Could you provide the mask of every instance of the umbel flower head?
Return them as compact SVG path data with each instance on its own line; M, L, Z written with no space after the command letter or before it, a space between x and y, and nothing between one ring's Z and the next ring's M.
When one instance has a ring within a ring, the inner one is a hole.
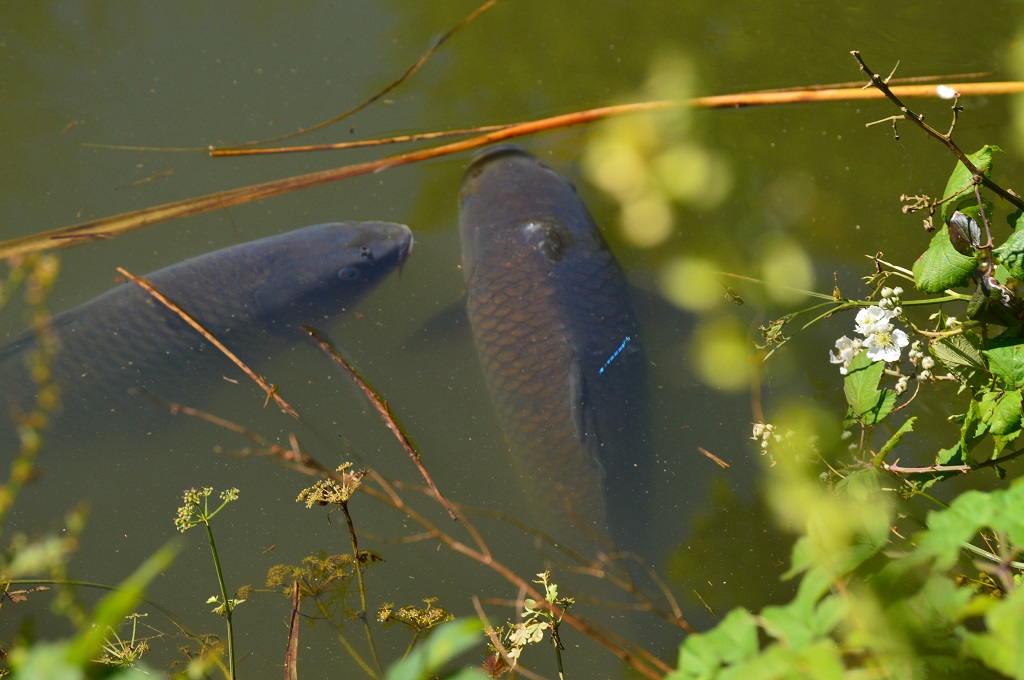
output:
M830 352L830 363L840 364L840 371L843 375L847 374L851 360L865 348L867 355L872 361L896 362L901 358L902 348L909 344L909 338L903 330L894 327L891 320L900 313L896 310L874 305L860 310L857 314L855 330L865 337L852 339L844 335L836 341L835 347L838 352Z

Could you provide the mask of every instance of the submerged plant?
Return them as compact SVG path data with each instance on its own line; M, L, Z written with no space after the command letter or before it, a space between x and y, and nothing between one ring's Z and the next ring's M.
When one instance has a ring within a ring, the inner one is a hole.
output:
M384 603L377 611L377 620L382 623L400 623L413 630L413 635L403 655L404 659L411 651L423 632L433 628L445 622L454 620L454 615L446 609L435 605L438 598L423 598L424 607L409 605L401 606L396 609L394 603Z
M352 615L362 621L372 660L372 666L364 659L339 631L338 639L357 663L372 677L382 677L384 673L383 667L379 659L367 615L367 603L363 572L364 566L368 561L380 560L379 556L359 549L357 536L348 503L359 486L366 472L352 469L352 463L345 463L338 467L334 477L317 481L313 486L302 489L296 500L305 504L307 508L332 505L340 509L345 516L351 548L351 564L357 579L360 602L360 608ZM318 607L322 606L322 599L315 597Z
M109 635L103 644L102 655L96 660L106 665L122 668L131 667L149 651L149 643L148 638L138 637L138 621L147 614L134 613L127 617L131 622L131 636L127 639L122 639L114 628L108 628Z

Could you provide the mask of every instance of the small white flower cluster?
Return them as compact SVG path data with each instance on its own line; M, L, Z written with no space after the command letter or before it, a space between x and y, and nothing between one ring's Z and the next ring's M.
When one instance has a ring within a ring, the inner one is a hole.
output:
M911 344L908 354L908 358L911 364L919 369L916 375L917 379L923 381L930 380L934 378L932 371L935 365L935 360L932 356L925 354L922 341L918 340ZM905 376L900 378L900 382L904 383L904 390L909 377ZM897 394L900 394L899 385L897 385Z
M880 292L880 298L878 306L884 309L895 311L896 317L902 313L901 302L901 297L904 292L902 288L897 286L896 288L883 287Z
M769 449L772 444L782 441L782 436L777 433L774 425L769 423L755 422L752 429L752 440L759 442L762 455L768 455L771 460L771 465L775 466L775 461L769 452Z
M884 288L882 292L882 302L888 306L875 305L860 310L856 317L856 330L864 339L851 339L844 335L836 341L837 354L830 351L830 362L836 364L840 364L840 371L843 375L847 374L851 360L864 348L872 361L897 362L900 358L903 348L909 344L909 339L903 330L895 328L891 320L902 312L899 302L900 288L892 289Z
M771 450L781 444L791 448L798 445L801 455L814 457L819 455L819 439L817 435L808 436L798 441L796 432L790 429L779 432L774 424L763 422L754 422L752 426L752 435L751 440L758 442L761 455L767 455L771 466L775 466L776 462Z

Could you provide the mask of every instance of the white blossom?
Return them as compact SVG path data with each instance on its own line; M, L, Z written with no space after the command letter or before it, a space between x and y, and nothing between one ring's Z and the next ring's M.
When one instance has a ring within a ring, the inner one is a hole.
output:
M902 348L909 344L909 339L904 331L893 328L890 323L868 334L864 342L868 356L873 361L883 361L887 363L898 361L901 355Z
M875 305L859 310L856 316L856 331L865 336L869 336L877 330L883 330L891 327L890 319L897 315L895 312Z
M851 361L861 349L864 343L859 339L851 339L844 335L836 341L835 346L839 354L830 351L830 362L834 364L841 364L840 369L841 374L846 375Z

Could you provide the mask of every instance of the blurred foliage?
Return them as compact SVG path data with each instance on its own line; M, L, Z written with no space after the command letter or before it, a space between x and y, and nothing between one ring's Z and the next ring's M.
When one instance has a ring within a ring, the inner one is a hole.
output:
M932 239L911 270L875 257L875 270L864 278L872 293L864 300L845 298L838 288L823 302L764 325L765 347L781 347L790 340L783 330L804 313L810 318L800 331L841 312L856 310L856 337L840 337L830 359L840 370L847 409L844 417L798 401L776 406L772 423L755 423L753 434L763 452L768 501L778 522L798 532L786 578L798 579L796 596L787 604L765 606L758 613L741 606L726 614L712 630L686 638L672 679L705 678L871 677L914 678L1003 676L1024 677L1022 639L1024 562L1017 561L1024 547L1024 480L1016 479L1001 489L960 491L947 505L936 497L947 479L966 476L983 487L993 477L1004 479L1020 449L1024 379L1024 305L1017 296L1022 287L1024 251L1022 199L990 182L996 146L965 156L975 169L957 162L941 196L908 196L905 212L923 212ZM949 447L933 451L931 464L915 467L899 464L909 441L932 424L937 412L928 405L943 381L960 385L959 437ZM764 287L794 281L788 292L809 283L797 256L765 273ZM912 500L924 500L932 506L922 518ZM911 300L897 284L913 285L920 295ZM1006 211L1009 234L995 216ZM934 312L922 324L921 309ZM915 342L895 322L908 327ZM967 287L973 294L952 290Z

